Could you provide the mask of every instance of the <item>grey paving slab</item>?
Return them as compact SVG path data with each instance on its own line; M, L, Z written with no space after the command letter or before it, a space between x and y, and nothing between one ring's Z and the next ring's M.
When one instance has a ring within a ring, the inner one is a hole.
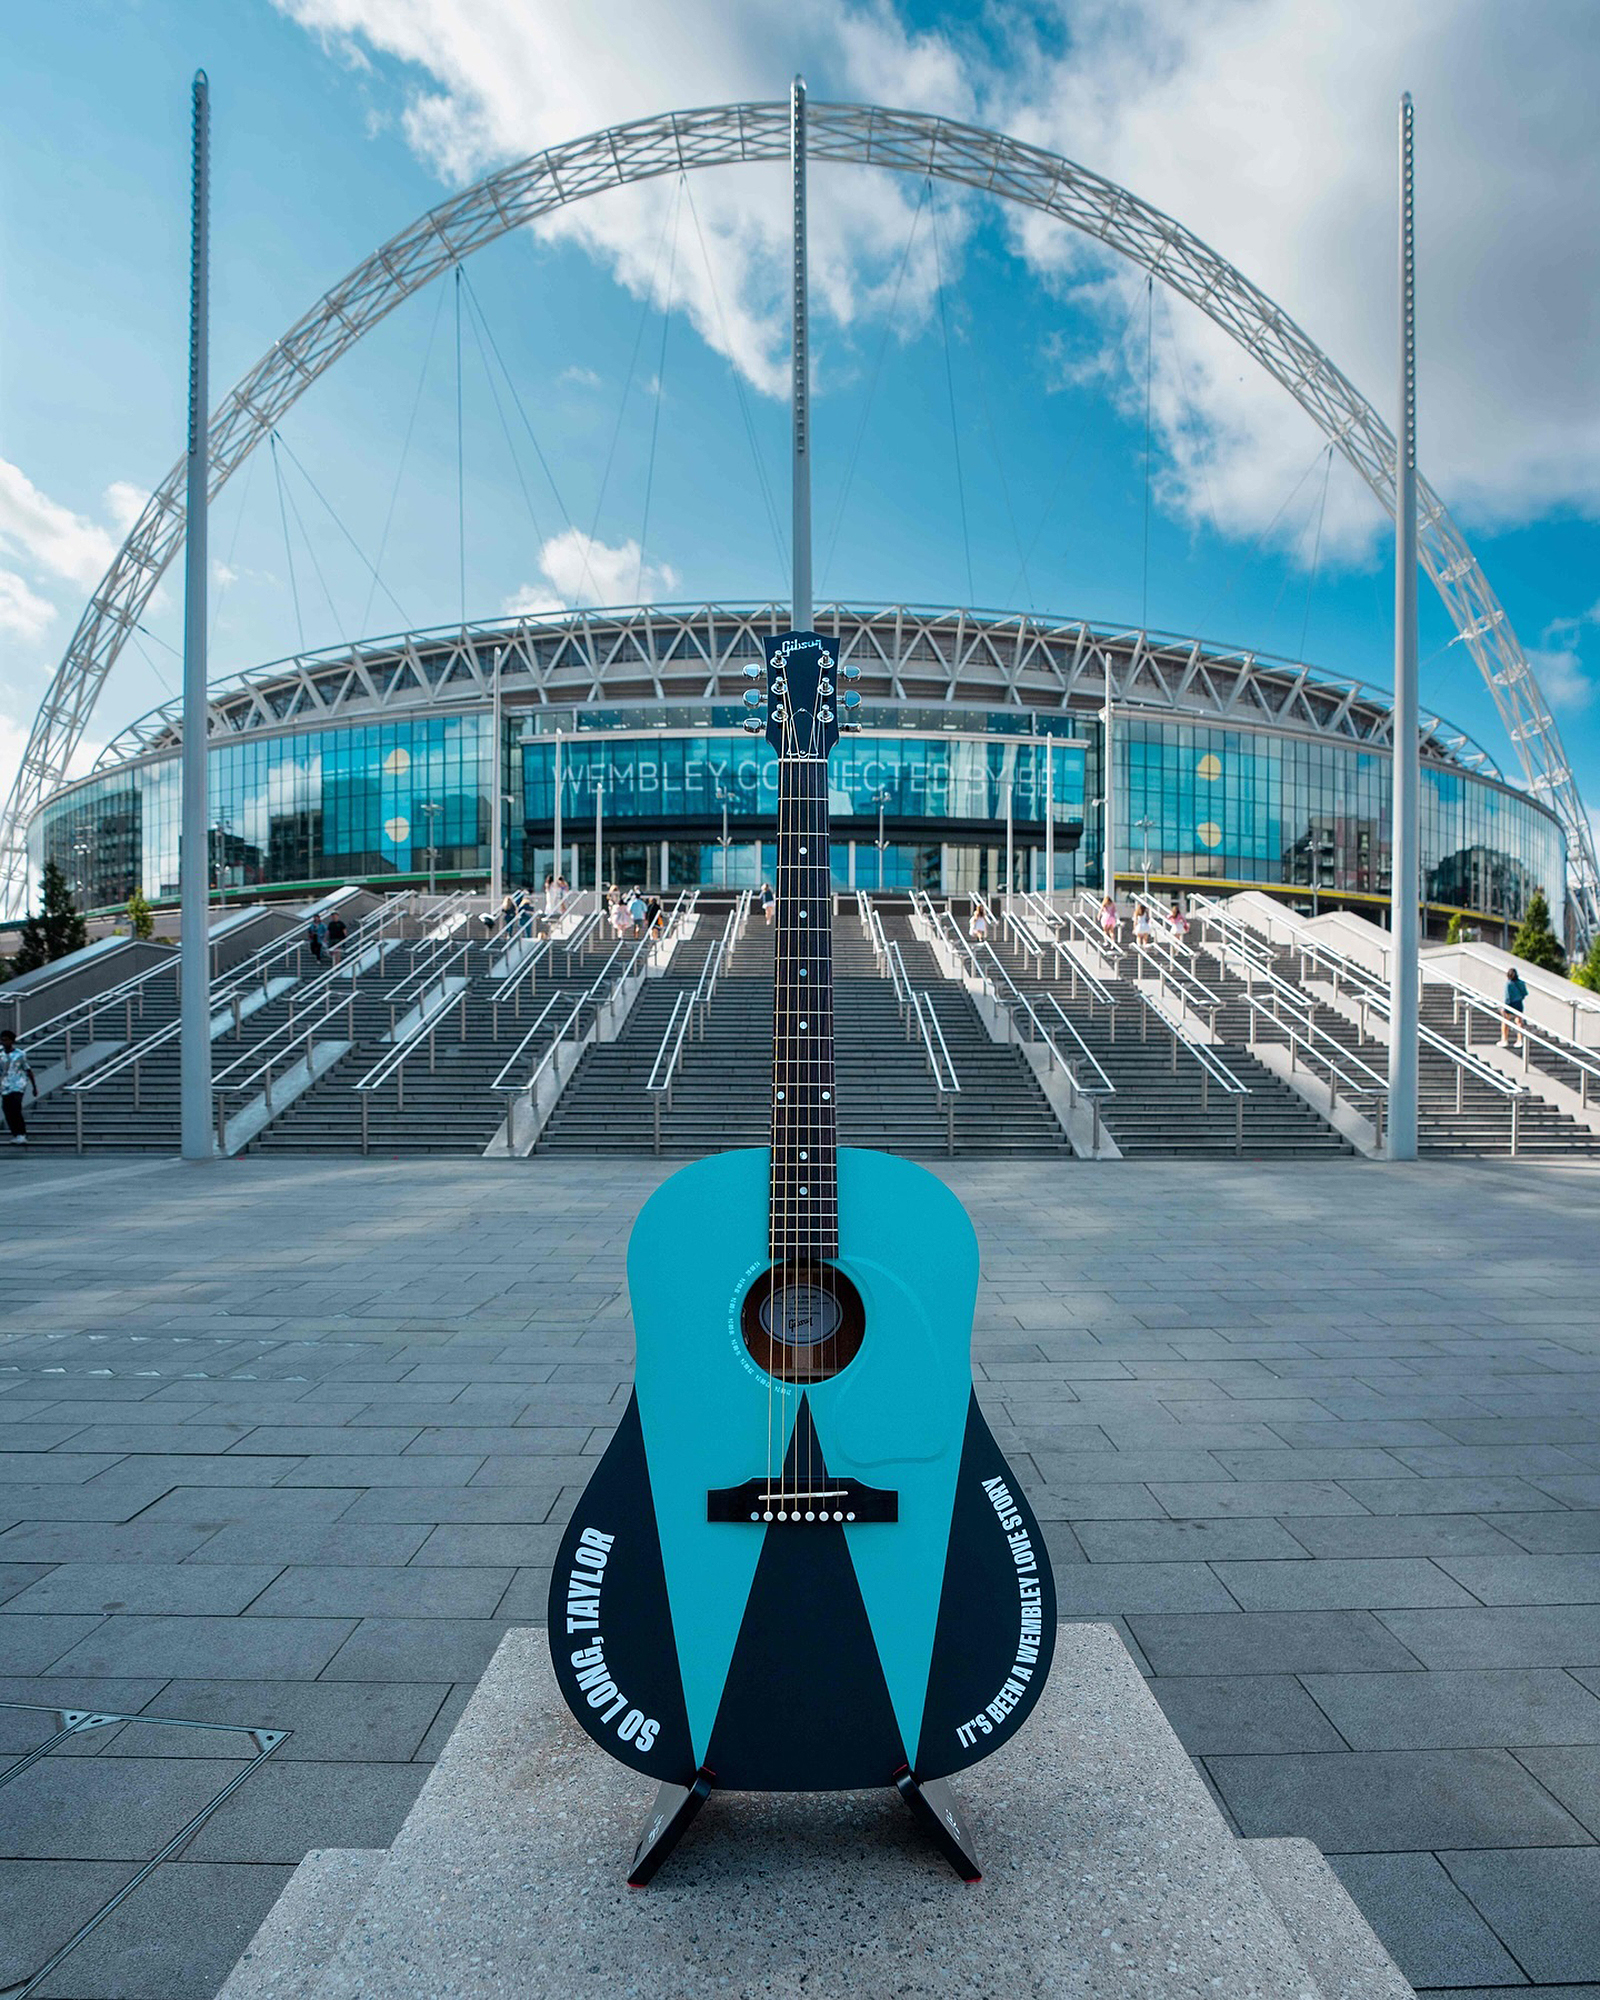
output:
M12 1860L0 1864L0 1991L22 1985L99 1907L122 1887L135 1871L133 1863L80 1863L66 1868L54 1861Z
M1595 1838L1600 1838L1600 1744L1571 1738L1564 1744L1517 1750L1518 1759Z
M342 1616L355 1617L389 1616L456 1619L490 1615L512 1577L510 1567L336 1567L323 1565L286 1568L251 1606L252 1618Z
M404 1565L421 1549L429 1531L423 1526L369 1524L345 1520L332 1523L314 1519L239 1523L224 1527L194 1550L187 1560L191 1566L238 1563L271 1563L276 1567L318 1565L346 1567L361 1565Z
M165 1677L259 1679L265 1676L289 1679L313 1678L326 1666L355 1627L352 1618L167 1616L124 1615L112 1619L19 1621L95 1627L90 1635L58 1652L53 1670L60 1675L159 1674ZM5 1614L0 1611L0 1648L5 1640Z
M1091 1562L1161 1562L1193 1560L1294 1558L1302 1554L1302 1544L1277 1522L1262 1518L1211 1521L1175 1521L1166 1519L1131 1521L1081 1521L1074 1526L1077 1538Z
M125 1613L222 1614L241 1612L278 1576L280 1565L177 1564L152 1562L84 1563L62 1563L11 1601L12 1611Z
M1305 1558L1296 1560L1250 1561L1221 1561L1212 1565L1214 1574L1243 1609L1251 1611L1326 1610L1413 1606L1469 1605L1473 1595L1426 1558Z
M1082 1563L1058 1572L1056 1579L1058 1606L1062 1617L1075 1617L1169 1611L1198 1612L1235 1610L1237 1602L1202 1561L1157 1563Z
M1293 1675L1243 1674L1154 1678L1149 1685L1185 1748L1195 1757L1232 1752L1254 1754L1339 1751L1347 1747L1345 1740Z
M1292 1826L1327 1853L1408 1851L1445 1848L1583 1845L1591 1836L1504 1749L1470 1749L1208 1757L1206 1765L1246 1838L1284 1834Z
M1163 1511L1172 1518L1200 1518L1269 1517L1361 1515L1369 1511L1350 1493L1329 1481L1230 1481L1156 1485L1150 1490Z
M1295 1518L1286 1530L1310 1555L1328 1558L1388 1558L1451 1554L1512 1553L1517 1546L1498 1519L1493 1523L1468 1515L1367 1516L1324 1518ZM1559 1515L1526 1517L1557 1520Z
M253 1754L246 1743L236 1760L203 1763L160 1756L138 1759L105 1757L45 1757L5 1787L5 1813L0 1819L0 1859L45 1859L63 1854L77 1860L144 1861L164 1845Z
M1369 1611L1133 1615L1128 1622L1157 1676L1298 1673L1342 1667L1348 1670L1397 1671L1421 1670L1417 1658Z
M212 2000L223 1978L288 1882L292 1869L269 1865L228 1866L181 1860L165 1864L80 1947L40 1993L39 2000Z
M1354 1749L1438 1748L1600 1743L1600 1705L1575 1676L1556 1669L1486 1669L1470 1671L1437 1670L1418 1674L1372 1673L1303 1675L1303 1686Z
M8 1608L0 1608L0 1675L25 1676L42 1673L89 1634L97 1630L104 1621L98 1616L37 1615L20 1613ZM119 1665L97 1671L116 1673L140 1670Z
M1402 1479L1359 1479L1343 1482L1344 1488L1367 1512L1378 1514L1522 1513L1566 1504L1548 1491L1514 1478L1425 1478L1415 1475Z
M267 1764L207 1822L186 1851L194 1860L298 1863L310 1848L330 1845L329 1830L359 1834L365 1846L386 1847L392 1843L429 1772L419 1763L338 1761L333 1763L273 1762Z
M532 1483L488 1488L392 1487L365 1492L356 1500L345 1518L354 1523L389 1523L433 1525L444 1523L535 1524L548 1520L565 1490L559 1483L537 1484Z
M1600 1553L1503 1556L1439 1557L1439 1566L1486 1604L1568 1605L1600 1603Z
M379 1681L473 1680L484 1670L507 1626L504 1620L487 1619L367 1617L323 1670L329 1680Z
M1519 1966L1433 1854L1421 1853L1330 1856L1331 1864L1407 1980L1422 1988L1464 1984L1475 1988L1507 1982L1526 1989Z
M1600 1848L1592 1847L1575 1853L1546 1848L1529 1851L1445 1852L1439 1856L1446 1869L1533 1981L1545 1983L1600 1981Z
M1429 1668L1544 1666L1600 1666L1600 1607L1583 1605L1449 1610L1385 1611L1374 1615Z
M109 1704L165 1717L218 1724L287 1730L293 1733L274 1753L273 1762L406 1761L417 1755L451 1693L451 1683L397 1683L374 1685L327 1681L173 1680L140 1701ZM173 1730L131 1723L117 1733L106 1754L216 1759L230 1755L232 1738L211 1730Z

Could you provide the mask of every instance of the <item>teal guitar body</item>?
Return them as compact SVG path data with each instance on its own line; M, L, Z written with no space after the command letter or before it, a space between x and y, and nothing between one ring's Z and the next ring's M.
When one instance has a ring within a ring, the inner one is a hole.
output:
M548 1621L556 1677L573 1714L599 1745L662 1785L629 1880L646 1881L711 1789L783 1792L897 1786L934 1841L970 1880L978 1864L946 1778L1001 1746L1024 1722L1044 1687L1056 1628L1053 1585L1039 1528L980 1413L971 1383L970 1336L979 1272L976 1236L960 1203L938 1178L910 1161L837 1146L826 757L855 698L830 643L812 633L767 638L768 739L779 754L771 1146L720 1153L677 1172L645 1203L629 1241L628 1276L637 1340L635 1393L565 1532L552 1577Z

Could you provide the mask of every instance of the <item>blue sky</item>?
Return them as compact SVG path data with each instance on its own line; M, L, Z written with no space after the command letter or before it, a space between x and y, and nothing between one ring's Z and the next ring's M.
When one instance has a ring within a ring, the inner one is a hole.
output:
M90 590L141 500L179 453L183 434L188 78L203 63L215 93L214 401L330 284L423 210L493 166L612 121L692 104L779 95L800 66L814 95L912 105L1000 126L1109 174L1190 224L1282 304L1381 408L1390 402L1393 117L1399 88L1417 93L1421 139L1423 465L1456 513L1539 668L1587 798L1599 802L1600 384L1591 239L1600 204L1591 132L1600 68L1588 7L1551 0L1527 11L1451 0L1337 11L1289 0L945 8L819 0L802 21L774 0L615 0L604 9L468 0L68 0L7 18L0 123L0 782ZM1060 229L915 180L838 167L815 171L817 546L821 594L1028 609L1152 626L1298 658L1387 685L1392 645L1387 530L1376 505L1287 396L1193 312ZM510 604L781 595L787 562L781 171L744 168L598 198L541 236L519 231L401 308L308 392L213 508L214 671L461 614L488 616ZM177 686L180 575L174 570L113 674L87 733L95 745ZM1516 767L1476 668L1425 591L1422 697Z

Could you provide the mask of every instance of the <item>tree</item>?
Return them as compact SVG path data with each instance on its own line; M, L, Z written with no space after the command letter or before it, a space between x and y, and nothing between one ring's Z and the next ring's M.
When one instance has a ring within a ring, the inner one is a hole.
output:
M140 890L135 890L129 899L126 908L130 923L132 937L137 940L148 940L154 935L154 913L151 906Z
M1462 912L1458 910L1453 912L1450 918L1446 934L1445 942L1449 944L1460 944L1467 941L1465 926Z
M1574 982L1592 991L1600 992L1600 931L1591 941L1585 960L1570 974Z
M1510 946L1512 955L1540 968L1560 974L1567 970L1565 952L1551 929L1549 907L1543 891L1535 891L1521 925Z
M58 863L50 859L44 868L40 912L25 918L20 928L20 946L11 963L14 975L31 971L83 948L88 941L85 923L75 904L65 876Z

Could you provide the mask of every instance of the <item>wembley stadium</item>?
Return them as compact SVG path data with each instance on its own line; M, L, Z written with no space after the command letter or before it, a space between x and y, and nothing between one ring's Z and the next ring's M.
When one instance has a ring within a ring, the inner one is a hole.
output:
M1390 896L1391 710L1383 692L1298 664L1184 638L1019 613L829 605L816 618L860 672L863 729L832 760L833 876L837 887L967 894L1001 888L1009 849L1014 888L1138 888L1162 895L1257 886L1301 904L1379 912ZM211 689L210 776L213 880L220 891L294 895L334 883L482 885L490 876L498 788L505 883L536 885L554 868L559 798L561 867L576 884L594 882L597 819L604 881L748 887L771 875L776 788L771 753L742 730L744 670L786 618L783 606L715 604L568 612L409 633L270 663ZM1459 910L1498 939L1542 889L1561 925L1568 850L1560 818L1505 777L1470 737L1429 716L1422 735L1422 891L1435 930ZM88 777L56 787L29 819L31 869L55 859L88 909L118 910L136 889L158 902L178 895L180 717L175 704L149 714L114 738Z

